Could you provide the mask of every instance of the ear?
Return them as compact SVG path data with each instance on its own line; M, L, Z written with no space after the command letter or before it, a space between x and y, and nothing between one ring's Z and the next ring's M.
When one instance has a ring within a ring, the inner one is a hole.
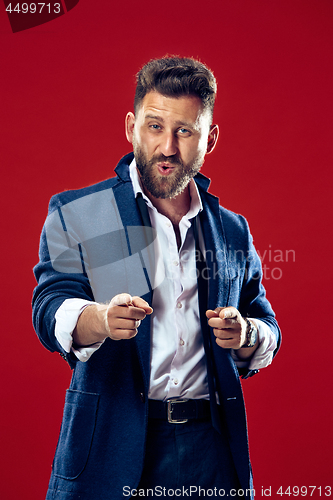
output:
M125 132L127 140L131 143L133 143L133 136L135 121L135 116L132 112L128 112L125 119Z
M207 154L211 153L215 147L216 144L218 139L219 133L219 128L217 124L213 124L215 125L211 125L210 131L208 136L207 149Z

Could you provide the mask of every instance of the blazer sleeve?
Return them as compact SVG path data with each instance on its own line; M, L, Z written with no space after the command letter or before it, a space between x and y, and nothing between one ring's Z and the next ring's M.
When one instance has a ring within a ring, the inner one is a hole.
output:
M34 268L34 272L37 283L32 300L33 324L36 332L42 344L51 352L58 351L69 363L73 367L78 359L71 353L66 353L56 339L54 334L55 322L55 312L67 298L79 298L94 301L93 293L85 269L79 239L75 245L75 234L71 233L71 243L68 242L68 236L61 217L61 202L57 194L50 200L49 212L41 234L39 253L39 262Z

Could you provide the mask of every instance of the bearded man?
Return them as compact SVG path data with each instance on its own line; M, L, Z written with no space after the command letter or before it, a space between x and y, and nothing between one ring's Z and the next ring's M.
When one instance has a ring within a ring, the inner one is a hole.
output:
M64 415L47 496L47 500L110 500L133 496L170 497L232 496L254 498L248 447L245 410L239 376L249 377L270 364L279 346L280 333L261 281L261 266L245 219L221 207L216 197L207 192L209 180L200 173L206 154L213 152L218 136L218 126L212 122L217 83L211 71L201 62L187 58L168 57L150 61L138 73L133 112L126 115L126 135L134 150L118 163L115 177L86 188L62 193L52 198L41 239L40 261L34 270L38 282L33 299L34 326L43 344L67 360L74 372L66 397Z

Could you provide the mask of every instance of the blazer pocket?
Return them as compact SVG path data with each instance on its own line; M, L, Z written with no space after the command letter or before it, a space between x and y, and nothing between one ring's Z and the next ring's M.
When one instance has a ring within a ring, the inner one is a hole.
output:
M96 424L97 411L99 398L99 394L89 393L67 389L63 417L58 443L55 456L53 463L53 471L56 476L66 479L75 479L81 474L85 467L88 459Z

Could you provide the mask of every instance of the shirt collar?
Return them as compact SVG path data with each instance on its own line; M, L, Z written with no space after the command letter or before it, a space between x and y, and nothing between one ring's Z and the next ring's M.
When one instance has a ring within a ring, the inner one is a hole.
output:
M197 187L195 182L192 178L189 184L191 202L189 212L184 216L188 219L194 218L197 214L203 210L201 198ZM129 173L130 177L133 187L135 198L140 193L150 208L156 209L149 199L143 191L141 183L136 166L135 158L133 159L129 166Z

